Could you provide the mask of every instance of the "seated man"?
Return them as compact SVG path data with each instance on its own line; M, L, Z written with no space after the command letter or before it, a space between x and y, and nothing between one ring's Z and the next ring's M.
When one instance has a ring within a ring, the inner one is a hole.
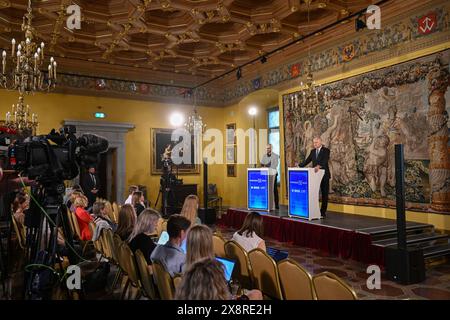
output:
M151 258L152 262L157 261L162 264L172 277L178 273L182 273L186 258L185 254L181 248L182 243L186 237L188 228L190 227L190 220L180 215L176 214L169 217L167 224L167 232L169 236L169 240L166 244L157 246L153 251L150 258Z

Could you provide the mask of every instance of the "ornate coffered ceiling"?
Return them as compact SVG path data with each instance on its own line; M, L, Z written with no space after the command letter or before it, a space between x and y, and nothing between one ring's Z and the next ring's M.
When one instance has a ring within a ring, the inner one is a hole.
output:
M190 87L221 74L279 47L303 35L313 32L363 9L374 1L367 0L172 0L33 0L34 24L38 37L49 44L49 54L58 56L61 71L69 73L143 81L160 84L170 84ZM21 39L23 35L20 29L23 15L26 9L27 0L8 1L0 0L0 47L9 48L11 38ZM75 3L81 7L82 21L80 30L69 30L66 26L66 7ZM308 6L310 10L310 22L308 23Z

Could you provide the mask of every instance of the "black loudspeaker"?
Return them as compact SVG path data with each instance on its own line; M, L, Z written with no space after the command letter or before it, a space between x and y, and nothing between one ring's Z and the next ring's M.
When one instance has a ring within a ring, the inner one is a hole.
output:
M210 225L215 224L216 220L216 212L215 208L207 208L206 210L203 208L199 208L198 213L198 215L201 220L203 224Z
M388 279L404 285L407 285L421 282L425 280L425 266L422 248L411 248L403 249L396 247L387 247L385 250L385 260L386 274Z

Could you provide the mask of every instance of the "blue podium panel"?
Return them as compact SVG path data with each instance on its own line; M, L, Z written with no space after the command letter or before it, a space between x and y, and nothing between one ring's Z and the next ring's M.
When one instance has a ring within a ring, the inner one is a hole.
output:
M269 180L268 169L248 169L247 174L247 206L249 210L258 210L269 211Z
M308 179L309 171L289 171L288 177L289 207L289 215L298 217L303 218L309 218L309 190Z

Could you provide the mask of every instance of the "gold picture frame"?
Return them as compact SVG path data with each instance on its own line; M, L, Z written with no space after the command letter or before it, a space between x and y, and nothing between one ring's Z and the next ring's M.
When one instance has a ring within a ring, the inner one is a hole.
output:
M175 142L171 141L171 136L174 129L151 128L151 175L160 175L163 173L163 169L162 156L166 148L169 143L172 147L180 142ZM200 165L194 163L194 156L195 152L194 145L194 136L191 137L191 142L189 146L191 154L191 164L187 164L173 165L172 172L177 175L191 175L200 174Z

